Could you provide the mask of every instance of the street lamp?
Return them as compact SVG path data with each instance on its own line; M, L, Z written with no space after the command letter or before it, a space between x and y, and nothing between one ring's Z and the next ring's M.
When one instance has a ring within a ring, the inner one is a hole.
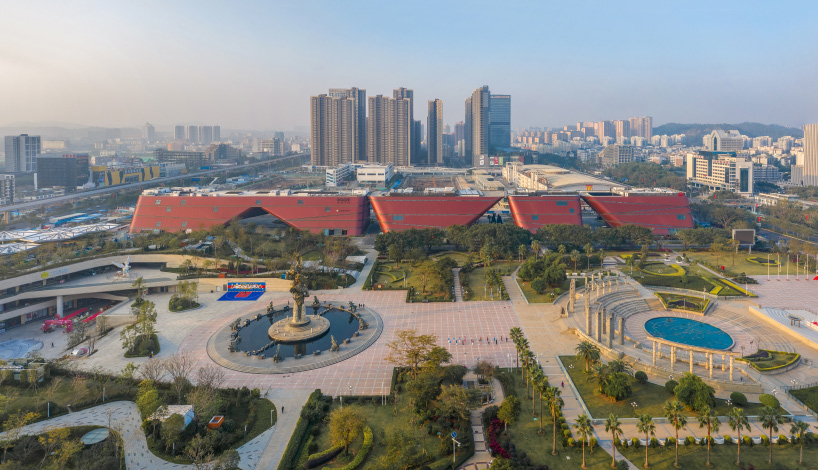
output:
M636 408L637 410L638 404L635 402L631 402L631 405L633 409L634 415L637 415Z

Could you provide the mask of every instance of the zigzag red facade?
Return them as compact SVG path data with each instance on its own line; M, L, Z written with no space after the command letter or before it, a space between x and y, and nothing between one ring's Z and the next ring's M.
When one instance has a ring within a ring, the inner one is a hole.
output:
M383 232L407 230L413 228L417 229L430 228L443 228L453 225L470 225L476 221L503 197L465 196L452 194L440 195L419 195L394 193L390 195L369 197L377 219Z
M627 224L632 224L652 228L654 235L667 235L681 229L694 228L694 223L688 200L684 193L661 193L625 192L621 194L599 194L591 193L581 196L591 208L600 215L605 222L612 227L616 227Z
M563 224L582 225L581 208L580 198L578 194L552 195L516 196L512 195L508 196L509 207L515 223L519 227L527 229L533 233L539 228L551 224Z
M140 196L130 227L131 233L146 230L178 231L188 229L197 230L225 224L235 217L244 218L270 213L294 228L333 235L360 235L365 232L369 219L370 207L367 195L327 194L315 193L311 194L269 195L258 192L254 194L232 195L228 194L161 194Z

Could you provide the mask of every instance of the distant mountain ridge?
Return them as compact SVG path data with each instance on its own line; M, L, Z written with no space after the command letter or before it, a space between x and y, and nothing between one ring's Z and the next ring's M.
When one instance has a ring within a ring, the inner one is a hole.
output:
M703 136L710 133L714 130L720 129L726 131L733 130L737 130L742 134L751 137L768 136L774 139L784 136L803 137L803 130L774 124L765 124L753 122L745 122L737 124L692 124L670 123L655 127L653 128L653 135L664 135L685 134L687 139L687 144L697 145L701 145Z

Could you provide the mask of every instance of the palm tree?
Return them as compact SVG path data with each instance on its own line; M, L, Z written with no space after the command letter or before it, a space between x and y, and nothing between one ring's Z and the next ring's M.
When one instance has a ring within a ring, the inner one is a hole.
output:
M581 414L576 420L574 427L582 437L582 446L583 458L581 468L585 469L587 468L585 458L585 445L587 438L593 431L593 427L592 423L587 414Z
M613 442L613 450L611 468L616 468L616 448L617 436L622 434L621 424L616 415L610 414L606 421L605 426L605 431L611 433Z
M608 365L600 362L592 366L588 379L588 381L596 380L598 387L599 391L602 392L606 383L607 383L612 372Z
M528 251L528 247L524 244L520 244L518 248L518 252L520 259L521 263L523 259L523 258Z
M673 401L668 401L664 406L664 410L665 416L675 428L675 461L674 465L677 469L680 467L678 461L678 431L687 424L683 406L679 401L675 400Z
M519 341L519 346L520 350L519 357L521 372L521 379L525 379L525 372L527 371L529 355L531 354L529 347L530 347L528 340L525 338L521 338Z
M539 254L540 250L540 245L538 241L534 239L531 243L531 248L535 255L535 259L538 259Z
M570 254L570 258L574 263L574 272L578 271L577 270L577 264L581 254L578 250L574 249L575 250L572 250Z
M531 415L536 417L536 403L537 391L539 382L543 379L548 380L544 374L539 366L535 362L531 362L531 371L529 372L529 376L532 387L532 410Z
M704 406L699 413L698 420L700 428L705 427L707 428L707 457L706 466L711 468L710 457L710 450L711 430L718 433L720 422L714 411L708 406Z
M769 459L768 464L772 464L772 432L778 432L778 426L782 423L782 419L775 408L765 406L761 413L760 420L763 428L769 429Z
M136 303L140 303L144 294L145 284L144 280L142 276L140 276L132 283L132 287L136 288Z
M596 363L600 357L600 351L598 347L589 341L581 341L575 348L576 353L577 351L576 357L585 361L585 371L588 372L591 363Z
M656 427L653 421L651 416L647 414L643 414L638 417L639 421L637 424L638 431L645 434L645 439L646 443L645 450L645 462L644 467L649 469L648 456L648 450L650 446L646 444L648 444L648 435L655 436L655 431Z
M624 373L629 375L633 375L633 370L632 365L621 359L617 359L609 361L607 365L611 372L616 373Z
M516 352L517 353L515 365L519 363L519 359L520 351L519 341L523 338L523 334L522 330L518 327L513 327L510 331L509 335L513 342L515 346Z
M566 254L567 250L565 246L566 245L560 244L558 247L557 251L561 256L561 258Z
M546 392L550 387L547 375L542 374L537 382L537 391L539 395L540 400L539 409L539 420L540 428L537 434L543 435L544 431L542 430L543 416L542 409L543 411L543 399Z
M552 455L556 455L556 445L557 413L563 405L564 403L560 396L562 392L556 387L549 387L544 390L544 398L551 414L553 425L553 440Z
M604 249L600 248L599 253L600 264L600 268L602 267L605 255L605 253Z
M791 435L798 435L800 446L799 465L803 465L803 455L804 439L804 435L809 429L809 424L801 420L797 420L792 423L790 431Z
M593 252L593 246L589 243L587 243L583 248L586 254L587 258L587 271L590 271L590 257Z
M740 467L740 449L742 440L741 433L742 427L749 431L751 430L748 420L743 410L737 407L733 407L728 416L728 423L731 429L738 432L738 437L737 441L738 447L738 452L736 465Z

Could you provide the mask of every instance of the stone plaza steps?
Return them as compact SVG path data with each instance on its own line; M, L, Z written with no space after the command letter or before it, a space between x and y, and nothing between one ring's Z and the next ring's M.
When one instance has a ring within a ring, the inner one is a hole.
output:
M452 270L453 276L453 282L454 290L455 302L464 302L463 293L463 285L462 287L459 271L460 273L460 268L455 268Z

